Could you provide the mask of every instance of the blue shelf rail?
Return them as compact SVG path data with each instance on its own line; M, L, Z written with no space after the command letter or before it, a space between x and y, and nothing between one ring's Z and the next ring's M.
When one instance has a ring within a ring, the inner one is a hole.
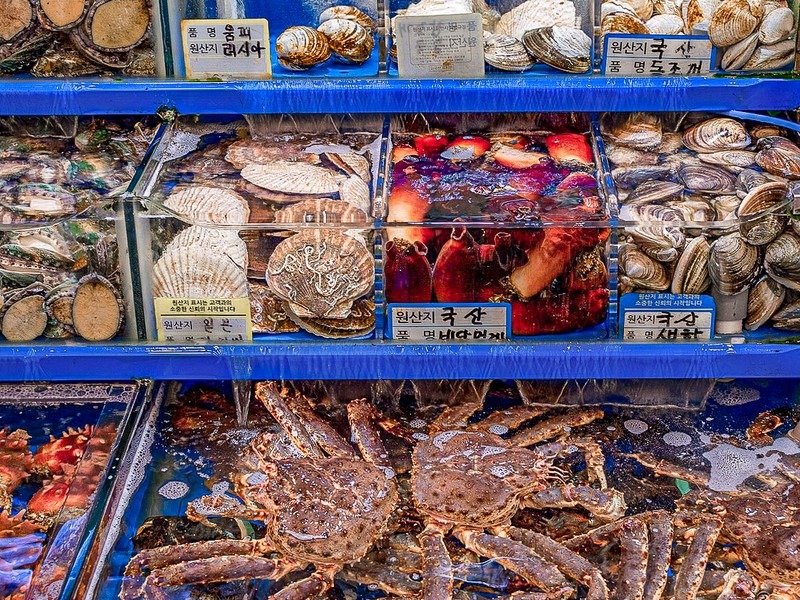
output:
M184 114L329 113L390 113L427 111L431 112L610 111L636 111L733 110L745 107L749 110L792 110L800 107L800 80L714 77L678 78L610 78L599 76L559 76L537 77L504 76L470 80L404 80L393 78L359 79L290 79L244 82L192 82L169 80L86 80L82 81L19 79L0 80L0 115L152 114L161 108L173 108Z
M443 346L430 346L367 342L204 346L129 345L89 346L53 345L0 346L0 381L70 381L74 380L117 381L128 379L330 379L502 379L675 378L795 378L800 376L800 346L772 344L673 344L668 347L656 344L590 343L568 343Z

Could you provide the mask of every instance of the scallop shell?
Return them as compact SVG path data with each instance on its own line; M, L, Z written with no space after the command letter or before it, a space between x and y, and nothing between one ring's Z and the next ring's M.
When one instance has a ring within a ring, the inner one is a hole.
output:
M250 212L248 204L244 198L232 191L226 189L207 186L192 186L172 193L164 202L164 206L192 223L201 223L242 225L248 222Z
M641 289L659 291L666 290L670 284L669 278L663 266L658 262L641 251L633 244L625 244L620 247L619 254L619 266L621 283L637 289Z
M698 156L700 160L705 163L722 166L730 170L739 170L738 172L755 164L755 152L744 150L727 150L723 151L700 154Z
M721 2L721 0L687 0L681 6L681 15L685 24L685 33L691 34L697 25L703 23L708 23L711 16Z
M756 156L756 164L769 173L792 179L800 179L800 148L789 140L780 136L771 136L760 139L757 144L758 152Z
M736 215L741 220L740 231L749 244L758 245L768 244L784 231L789 218L782 210L788 203L789 188L786 184L779 182L769 182L752 189L742 201L737 210Z
M610 15L620 13L638 17L635 7L625 0L607 0L602 3L600 9L600 20L601 22Z
M711 41L715 46L726 47L739 42L754 32L759 25L764 13L763 1L759 0L725 0L714 10L709 20L708 34Z
M362 155L353 152L349 153L334 153L328 152L321 155L323 161L348 175L357 175L368 185L371 181L371 168L370 161Z
M758 38L761 43L765 45L769 45L774 44L791 36L795 28L793 10L787 7L776 8L767 14L762 21L758 30Z
M330 57L331 49L326 36L312 27L300 26L292 26L281 33L276 40L276 51L280 64L291 70L304 70L326 61Z
M191 248L183 247L176 247L162 255L153 267L153 297L180 298L248 298L247 281L244 270L239 267L227 256L211 249L196 246Z
M710 245L704 236L698 236L687 243L683 252L676 263L671 284L671 292L675 294L701 294L707 290L711 283L710 277L708 273L708 267L710 251Z
M722 59L721 64L722 70L739 70L749 61L758 45L758 32L754 32L742 40L732 45L725 50Z
M645 22L634 15L630 15L625 13L614 13L605 17L601 23L601 31L603 35L610 33L647 34L648 30Z
M679 170L679 177L687 189L692 191L705 193L722 194L734 192L735 188L736 177L723 168L707 164L701 164L699 165L686 165Z
M492 34L484 38L484 59L486 63L496 68L506 71L521 72L526 70L534 65L535 61L527 51L525 47L521 41L511 36L503 34Z
M757 247L746 243L739 233L735 233L718 238L711 245L709 260L709 274L714 285L719 292L724 295L736 295L752 284L760 274L760 252Z
M603 132L616 143L623 146L639 150L648 151L655 149L662 143L663 131L660 119L656 114L636 112L625 115L609 115L610 122Z
M509 35L518 39L522 40L524 34L531 30L547 27L574 27L578 24L575 5L571 0L529 0L512 9L501 16L494 29L494 33Z
M777 311L783 303L786 295L786 289L780 284L767 275L763 275L751 288L748 297L747 315L744 326L749 330L756 330L767 322Z
M684 22L680 16L672 14L658 14L646 21L645 25L649 33L665 35L675 35L683 32Z
M785 286L796 291L800 291L800 237L790 231L786 231L767 245L764 257L764 265L767 272L773 279Z
M654 0L654 13L659 14L674 15L682 18L681 6L682 4L681 0Z
M340 200L322 199L309 199L287 206L275 212L275 223L295 223L299 224L316 223L366 223L368 219L367 214L362 210Z
M331 50L336 57L347 63L354 64L364 63L370 56L374 47L374 40L372 34L366 29L354 21L343 19L333 19L323 22L317 30L326 36Z
M795 47L793 40L785 40L772 45L759 46L747 62L740 68L745 71L776 70L781 69L789 65L794 61Z
M183 230L170 242L165 252L169 252L175 248L189 248L202 247L226 255L239 267L244 270L247 266L247 248L245 242L241 239L236 231L195 226L191 226Z
M356 176L351 176L341 182L339 186L339 196L341 200L362 211L366 214L371 214L371 196L369 186L360 178Z
M525 33L522 40L525 47L531 55L553 68L569 73L585 73L590 69L592 39L581 30L571 27L554 26L535 29Z
M725 117L717 117L700 122L683 132L682 141L686 147L699 153L710 153L725 150L746 148L750 144L751 139L744 125L737 120Z
M241 170L241 176L246 180L258 186L271 191L292 194L325 196L338 193L340 182L345 178L325 168L299 162L281 161L276 161L268 164L250 164Z
M321 13L319 17L319 25L329 20L336 19L346 19L355 22L372 34L377 28L376 22L368 15L356 7L347 5L337 5L328 8Z
M353 301L370 291L374 283L374 260L372 254L362 242L341 232L315 229L302 231L284 240L276 247L269 260L266 273L267 283L274 294L288 302L292 311L302 318L345 318L349 315Z

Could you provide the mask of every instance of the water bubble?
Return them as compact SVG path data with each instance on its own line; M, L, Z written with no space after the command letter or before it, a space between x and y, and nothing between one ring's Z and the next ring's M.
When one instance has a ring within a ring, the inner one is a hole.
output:
M460 431L455 430L451 431L446 431L441 433L434 437L433 443L438 449L443 450L444 445L448 442L454 437L464 432Z
M415 419L411 421L410 420L409 426L412 428L417 429L426 427L427 424L425 420L420 419Z
M416 432L412 434L412 438L417 439L415 440L423 441L429 439L429 435L420 432Z
M637 419L627 419L623 424L626 430L635 435L640 435L644 433L649 429L649 425L645 422L641 420Z
M249 485L259 485L264 483L268 480L268 476L264 473L253 473L248 476L246 480Z
M212 487L212 493L216 495L220 495L226 493L230 487L230 483L226 481L221 481L216 483Z
M179 481L170 481L161 486L158 491L158 494L167 499L174 500L180 499L188 493L190 488L186 483Z
M672 431L664 434L663 439L665 443L671 446L685 446L690 444L692 440L691 436L685 433L681 432L674 432Z
M491 433L498 435L503 435L509 432L509 427L499 424L491 424L488 429Z
M721 406L736 406L754 402L760 399L760 394L759 390L751 387L735 383L729 384L717 384L708 398Z
M483 446L482 449L481 458L487 458L485 457L501 454L507 451L505 448L494 446Z
M505 466L495 466L490 469L490 473L496 477L503 478L513 473L513 469Z

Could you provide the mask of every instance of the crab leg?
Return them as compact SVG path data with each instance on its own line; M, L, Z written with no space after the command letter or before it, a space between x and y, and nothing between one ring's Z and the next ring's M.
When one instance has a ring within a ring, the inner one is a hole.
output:
M381 439L379 432L373 425L373 418L372 408L366 399L349 401L347 409L352 438L358 447L361 454L365 460L383 469L392 471L389 455Z
M576 486L564 485L564 486L549 488L525 497L521 503L524 507L537 509L546 508L570 508L579 506L585 509L602 521L615 521L624 515L626 508L623 493L613 489L602 491L586 486Z
M267 558L259 556L215 556L167 566L153 571L146 581L145 588L151 585L162 587L192 584L202 584L252 579L277 580L300 567L300 563L284 558Z
M550 592L555 592L564 595L571 590L564 577L558 569L541 558L523 543L510 539L484 533L480 531L456 528L453 533L467 548L478 554L495 560L504 567L516 573L531 583Z
M418 536L422 549L424 570L422 582L422 600L451 600L453 592L453 565L444 542L445 529L434 523L429 523Z
M607 482L605 472L605 456L601 447L598 443L592 440L584 439L574 439L570 438L569 440L549 442L536 447L536 451L540 452L547 457L555 457L559 455L564 454L573 446L583 454L586 463L590 481L599 483L601 489L607 489Z
M651 454L643 452L636 452L625 455L633 458L646 467L652 470L659 475L684 480L692 484L705 487L708 483L708 475L696 472L688 468L672 464L662 459L658 459Z
M468 419L476 412L482 409L483 405L482 402L469 402L445 408L431 424L428 431L433 435L438 432L445 431L450 429L466 427Z
M656 511L645 514L648 526L649 547L645 588L642 600L660 600L667 583L674 532L671 515L664 511ZM637 515L640 519L645 515Z
M338 567L320 567L308 577L293 583L271 596L271 600L306 600L312 598L322 597L327 591L333 588L335 575L338 571Z
M758 586L751 576L746 571L739 569L730 569L724 576L724 586L717 599L718 600L755 600Z
M620 567L620 572L616 587L615 600L642 600L645 588L647 574L648 552L648 537L646 524L636 518L630 518L622 521L620 535L621 550Z
M257 382L255 389L255 395L260 400L286 433L297 448L306 456L320 458L324 457L323 453L309 434L299 417L295 415L280 394L277 383L273 382Z
M337 457L356 458L356 453L352 447L332 426L313 411L305 397L299 394L290 400L288 406L300 420L304 428L314 443L330 456Z
M589 424L604 417L604 412L600 409L595 408L579 411L575 411L562 415L546 419L511 436L508 442L519 447L526 447L567 434L574 428Z
M549 563L556 565L564 574L588 588L587 600L608 600L608 587L599 570L587 560L564 546L548 537L529 530L516 527L508 527L506 531L510 538L527 546Z
M355 586L362 585L374 585L387 594L392 594L400 596L418 596L422 588L420 581L415 579L410 575L378 563L373 563L365 561L346 566L339 574L340 579Z
M174 564L197 560L211 556L232 556L236 555L249 556L265 554L271 551L265 540L254 541L221 539L158 547L142 551L132 558L125 569L125 577L140 577L143 573L143 569L156 570Z
M523 405L517 405L504 410L498 410L491 413L484 419L476 423L467 426L467 430L471 431L475 430L502 435L511 430L518 428L526 422L542 415L547 411L547 407Z
M722 520L716 517L710 517L704 516L688 549L686 556L676 577L675 582L674 597L687 600L694 600L701 585L710 553L722 528Z

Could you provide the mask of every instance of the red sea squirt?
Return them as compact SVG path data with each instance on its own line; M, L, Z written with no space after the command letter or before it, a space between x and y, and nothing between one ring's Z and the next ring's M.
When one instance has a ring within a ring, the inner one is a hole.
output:
M584 164L589 164L593 163L593 153L585 135L576 133L564 133L548 136L545 140L545 144L551 157L558 162L578 162Z
M433 269L433 289L438 302L466 302L475 301L480 268L476 243L465 227L453 230L451 237L443 246L439 254Z
M388 303L405 303L430 302L432 298L432 270L427 257L427 247L419 241L411 242L398 238L386 242L384 255L385 295Z

